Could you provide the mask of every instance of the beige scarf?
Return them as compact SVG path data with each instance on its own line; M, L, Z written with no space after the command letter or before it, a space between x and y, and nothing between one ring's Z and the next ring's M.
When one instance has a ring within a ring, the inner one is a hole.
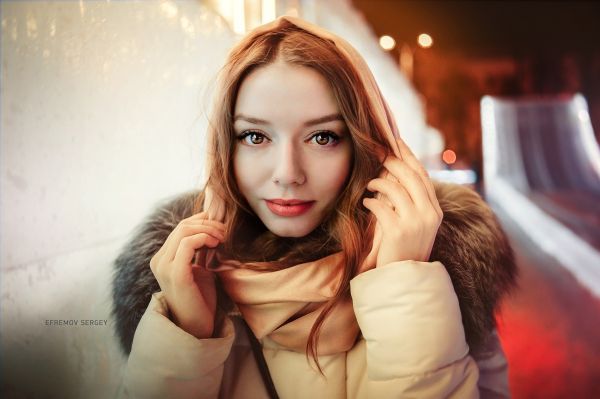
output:
M210 270L217 272L226 293L236 304L240 312L258 339L268 337L278 344L289 349L300 352L305 351L311 329L325 305L334 295L339 286L344 268L342 261L342 253L339 252L314 261L301 264L277 271L266 272L247 269L238 261L225 262ZM334 307L322 324L317 350L319 355L327 355L347 351L353 346L357 338L359 329L354 313L350 296L346 297ZM372 250L363 263L359 273L374 267L376 255Z
M232 261L221 264L212 270L217 273L227 294L235 302L246 321L258 339L268 337L280 345L295 351L305 352L310 330L328 300L332 298L339 285L344 266L341 261L342 253L336 253L318 260L293 266L282 270L271 272L255 271L244 268L241 263ZM352 46L344 40L321 28L298 18L283 16L268 24L260 26L251 34L269 30L286 20L315 35L333 41L340 51L356 66L366 90L379 125L385 127L389 144L395 155L401 157L396 140L400 137L392 115L365 61ZM317 350L319 355L325 355L348 351L354 344L360 331L353 311L351 299L348 295L334 308L322 324ZM208 212L210 219L223 221L225 217L224 212L223 200L219 198L207 187L205 194L204 210ZM373 247L361 266L359 273L375 267L380 240L379 229L376 229L373 239ZM208 250L208 257L212 258L215 250ZM391 178L385 170L381 177Z

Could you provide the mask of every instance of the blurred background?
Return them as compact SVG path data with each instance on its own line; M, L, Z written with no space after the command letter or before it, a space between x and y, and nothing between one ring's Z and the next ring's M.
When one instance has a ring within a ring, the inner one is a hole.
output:
M509 362L510 383L514 398L591 398L600 396L600 153L598 146L600 115L600 45L599 6L595 2L557 1L521 1L251 0L124 1L1 1L0 6L1 31L0 130L0 326L2 398L104 398L116 396L125 359L117 345L110 316L112 263L137 224L159 203L203 184L205 130L217 73L232 45L254 27L285 14L302 17L345 38L364 56L390 105L404 139L436 179L467 185L480 193L494 209L512 242L520 269L519 287L497 314L499 334ZM51 320L79 320L78 325L52 326ZM81 320L98 320L96 325L82 325Z
M361 11L383 43L392 43L393 47L388 52L410 79L425 105L427 122L443 134L446 150L454 152L446 158L453 167L470 167L482 176L482 141L480 113L480 99L485 95L514 97L533 96L556 96L582 93L588 101L593 126L600 124L600 52L597 39L600 35L600 27L596 22L600 9L596 2L558 1L424 1L354 0L353 4Z

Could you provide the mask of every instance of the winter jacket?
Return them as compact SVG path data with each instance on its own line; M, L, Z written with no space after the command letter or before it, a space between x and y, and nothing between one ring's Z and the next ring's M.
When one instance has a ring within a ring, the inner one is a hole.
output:
M436 194L444 215L429 262L404 261L392 263L360 274L351 281L351 295L361 334L353 348L345 353L318 357L324 375L318 372L306 354L286 350L267 338L261 340L262 350L279 398L442 398L509 397L506 360L495 332L495 315L500 299L514 285L516 270L512 252L506 238L493 213L476 192L461 186L435 182ZM114 314L121 347L129 356L123 380L123 397L166 398L268 398L240 316L234 312L219 313L214 338L198 339L179 328L170 320L168 306L149 267L149 261L179 221L191 215L194 198L199 192L189 192L161 205L141 226L117 259L113 283Z

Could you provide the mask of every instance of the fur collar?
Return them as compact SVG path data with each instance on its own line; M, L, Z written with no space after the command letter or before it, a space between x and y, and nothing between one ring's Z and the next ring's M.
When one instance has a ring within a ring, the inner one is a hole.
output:
M495 327L495 313L501 299L515 284L517 271L512 250L506 236L492 211L476 192L468 188L454 184L435 182L436 195L444 214L433 248L430 261L440 261L446 268L450 276L459 301L466 338L472 354L477 355L486 345L491 333ZM137 229L133 237L125 246L115 261L112 290L113 302L112 315L115 320L116 331L123 351L129 355L136 328L149 303L152 293L159 291L159 286L149 266L150 260L159 249L179 221L192 215L194 200L200 192L196 190L185 193L162 203Z

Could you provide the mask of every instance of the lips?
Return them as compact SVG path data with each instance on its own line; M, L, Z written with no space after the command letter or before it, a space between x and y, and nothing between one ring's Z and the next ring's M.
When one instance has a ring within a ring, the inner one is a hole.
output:
M290 200L278 199L273 199L269 200L265 200L268 207L273 213L279 216L288 217L298 216L308 211L313 205L315 201Z
M310 203L315 201L307 201L292 199L288 200L282 199L268 199L270 200L265 200L279 205L289 206L292 205L297 205Z

